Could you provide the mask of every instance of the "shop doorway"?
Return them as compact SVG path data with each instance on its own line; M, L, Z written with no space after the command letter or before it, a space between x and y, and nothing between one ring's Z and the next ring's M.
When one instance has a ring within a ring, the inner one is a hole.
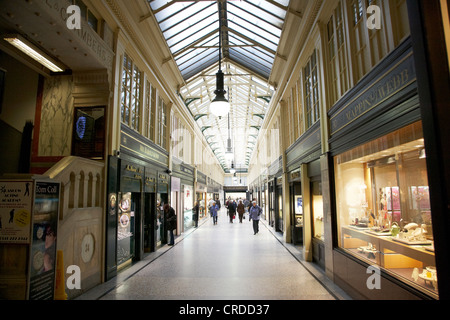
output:
M156 251L156 235L158 227L157 224L157 217L156 213L157 209L156 202L156 193L145 193L144 205L145 211L144 209L143 230L144 236L143 243L143 247L144 253L148 253Z
M156 203L157 201L156 220L157 229L156 236L156 247L159 247L167 243L167 229L165 221L165 214L163 208L166 203L168 203L168 193L158 193Z
M292 240L292 244L303 244L303 200L301 186L301 182L295 182L290 185L290 196L291 216Z
M283 233L284 228L283 213L283 198L282 187L280 186L276 186L275 189L276 189L275 196L275 204L274 202L275 210L275 231Z
M140 233L136 234L136 217L140 216L141 207L140 203L141 197L140 193L124 192L119 192L118 224L117 235L117 263L119 267L130 264L132 260L136 258L136 249L140 247L140 243L136 243L140 238Z

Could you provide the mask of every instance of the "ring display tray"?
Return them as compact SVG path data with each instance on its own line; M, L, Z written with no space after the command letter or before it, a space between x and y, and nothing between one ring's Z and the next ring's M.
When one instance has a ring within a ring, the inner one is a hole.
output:
M395 238L393 236L392 240L398 242L409 245L429 245L433 244L433 241L429 240L417 241L409 241L405 239Z

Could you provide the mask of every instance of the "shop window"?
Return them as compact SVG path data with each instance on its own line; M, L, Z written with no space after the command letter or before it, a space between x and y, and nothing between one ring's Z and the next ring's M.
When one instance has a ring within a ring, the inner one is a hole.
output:
M317 239L324 241L324 225L323 221L324 217L323 212L323 200L321 186L320 182L316 181L311 183L312 212L313 226L313 236Z
M352 56L356 80L360 79L369 71L371 67L370 62L370 58L368 41L366 31L367 33L367 28L365 22L364 16L365 9L363 0L355 0L351 1L350 9L353 16L353 23L351 29L350 27L352 42Z
M422 127L420 121L335 157L336 200L338 220L338 237L339 247L358 258L372 265L377 265L393 276L433 296L437 296L437 281L435 263L431 213Z
M194 206L193 196L194 198L193 190L193 186L183 185L183 197L184 195L183 204L184 228L185 231L194 226L193 215L193 211L192 209Z
M374 66L386 56L388 52L387 41L385 30L382 28L378 29L368 29L369 43L369 48L371 56L371 65ZM385 4L380 3L383 1L377 0L372 0L367 3L367 8L372 5L380 7L383 11ZM381 20L381 26L386 26L385 20L384 18L385 14L381 14L380 18Z
M328 49L329 76L330 82L329 88L330 88L330 101L329 108L344 95L349 89L348 65L346 61L346 53L343 12L341 3L340 1L327 25Z
M104 107L82 107L80 108L76 108L74 114L74 121L72 137L72 155L82 157L94 159L104 159L105 137L105 111Z
M80 9L81 18L85 20L92 29L96 32L98 32L98 20L97 18L89 8L85 5L83 1L79 0L73 0L73 4L78 6Z
M121 121L136 131L140 131L141 96L141 80L142 74L138 67L133 62L128 55L125 54L123 62L122 83L121 112Z
M320 117L319 102L319 82L318 77L317 54L317 50L314 50L304 69L304 82L305 110L305 114L306 128L310 128L312 125L318 121Z
M148 80L146 83L146 89L145 96L146 94L145 106L143 126L144 126L143 131L144 136L154 142L154 128L155 114L156 94L156 90Z
M118 219L117 236L117 261L119 265L133 258L135 254L134 232L135 232L134 220L135 212L135 204L132 198L132 192L125 192L123 193L119 193L119 215Z
M407 0L392 0L394 1L389 1L390 5L393 12L392 17L393 29L395 40L395 44L398 45L408 36L410 35L409 16L408 18Z
M167 123L168 119L167 114L167 106L164 101L161 97L159 97L158 110L158 137L157 144L162 147L162 148L167 149Z

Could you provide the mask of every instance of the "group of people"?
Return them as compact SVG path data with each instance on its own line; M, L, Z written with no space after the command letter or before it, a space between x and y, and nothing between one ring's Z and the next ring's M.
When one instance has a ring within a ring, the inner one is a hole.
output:
M259 223L260 217L262 210L256 203L256 198L251 202L246 199L245 200L239 199L237 205L235 200L229 198L225 204L229 218L230 223L233 223L237 213L239 218L239 222L242 223L246 210L249 214L249 220L253 222L254 236L259 232ZM218 212L220 208L213 202L213 204L210 208L210 212L213 219L213 225L217 224L217 220Z
M227 213L232 224L237 212L240 224L243 221L245 212L248 211L249 215L249 220L254 222L253 223L254 236L259 232L259 222L262 209L256 203L256 198L251 202L246 199L245 200L239 199L236 205L236 201L229 198L226 203ZM163 208L166 216L167 226L167 230L169 231L170 237L168 245L174 245L174 231L176 228L176 214L174 209L169 204L165 204ZM213 219L213 224L216 225L218 221L218 215L220 208L220 201L213 200L209 208L210 214ZM198 227L199 212L200 208L198 201L195 201L193 209L193 219L195 227Z

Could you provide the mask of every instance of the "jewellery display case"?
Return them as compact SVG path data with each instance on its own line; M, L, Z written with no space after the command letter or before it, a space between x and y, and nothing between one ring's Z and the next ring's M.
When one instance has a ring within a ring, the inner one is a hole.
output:
M335 157L336 200L338 219L338 246L358 259L382 268L384 272L431 296L438 296L436 269L431 222L431 216L425 154L421 126L419 122L346 152Z

